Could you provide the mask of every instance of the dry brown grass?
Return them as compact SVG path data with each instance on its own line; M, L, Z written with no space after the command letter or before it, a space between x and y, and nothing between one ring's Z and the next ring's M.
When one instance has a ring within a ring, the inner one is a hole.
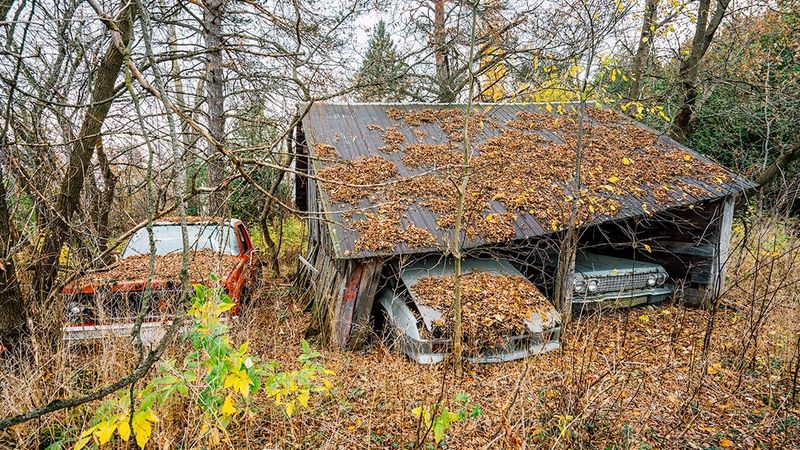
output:
M470 366L463 380L453 379L448 365L420 366L379 342L360 352L323 351L325 366L337 372L333 394L315 401L311 408L289 419L267 399L259 398L253 410L232 427L228 448L412 448L417 434L417 422L410 409L443 398L450 407L455 394L463 391L482 406L483 416L456 424L446 436L447 448L698 448L799 448L800 412L790 401L800 319L795 281L800 279L800 254L793 248L794 236L782 228L783 251L760 262L755 242L746 254L735 252L725 302L733 307L711 312L671 305L633 309L610 314L580 318L564 333L562 349L530 360L497 365ZM41 367L3 367L0 376L0 408L5 416L28 409L55 398L62 398L116 378L133 364L133 348L125 342L105 342L79 352L63 350ZM292 368L310 317L278 286L250 306L233 328L235 342L249 340L254 353ZM71 411L58 413L13 429L21 448L37 448L51 429L67 429L74 434L92 412L91 405ZM194 439L196 416L180 404L163 413L150 448L175 448ZM742 352L759 305L770 303L758 327L757 351ZM704 357L704 337L713 314L714 329ZM171 353L182 353L178 345ZM759 288L746 290L748 283Z

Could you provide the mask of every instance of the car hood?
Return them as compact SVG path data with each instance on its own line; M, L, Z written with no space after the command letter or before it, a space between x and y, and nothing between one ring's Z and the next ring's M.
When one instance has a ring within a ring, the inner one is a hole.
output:
M610 275L626 275L644 273L658 272L662 270L660 265L644 261L638 261L596 254L588 252L579 252L576 256L575 269L576 273L587 276Z
M455 272L454 262L451 258L437 257L433 256L416 261L401 268L400 278L405 286L411 298L421 315L425 326L430 332L433 328L433 322L443 317L442 313L435 309L422 305L414 291L413 286L422 279L433 276L453 276ZM465 258L461 265L462 274L473 272L481 272L507 276L525 277L507 261L487 259ZM554 308L550 308L545 314L533 314L524 320L528 328L533 333L538 333L554 326L560 322L560 315Z

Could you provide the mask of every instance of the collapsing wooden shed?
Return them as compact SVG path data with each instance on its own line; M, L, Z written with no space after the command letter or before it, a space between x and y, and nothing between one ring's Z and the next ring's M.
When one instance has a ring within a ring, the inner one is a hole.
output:
M295 132L297 208L308 213L308 253L301 257L312 289L314 316L324 336L339 346L357 346L369 331L374 297L389 276L413 255L448 254L452 239L458 181L462 173L463 136L466 122L471 152L469 181L465 197L462 248L475 254L497 253L545 274L554 247L541 244L556 240L567 224L574 204L570 187L575 173L575 150L579 137L575 105L568 105L563 115L543 104L476 104L465 122L465 105L409 104L347 104L315 103L309 108ZM580 248L604 247L608 252L660 262L683 287L685 299L698 303L721 292L736 197L753 184L688 148L624 116L589 105L582 137L581 188L576 212L581 229Z

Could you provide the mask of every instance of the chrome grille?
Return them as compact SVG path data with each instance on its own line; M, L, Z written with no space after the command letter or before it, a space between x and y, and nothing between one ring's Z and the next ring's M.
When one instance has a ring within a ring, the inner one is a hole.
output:
M65 305L68 309L77 304L81 306L81 311L77 314L71 314L67 310L67 318L68 322L103 324L132 322L135 320L144 298L144 292L140 291L126 292L116 292L100 291L92 294L65 295ZM170 319L174 316L180 296L181 291L172 289L166 290L157 289L150 292L149 307L144 319L147 322L162 321Z
M636 273L634 274L630 274L600 277L597 278L598 284L598 288L597 292L601 293L606 292L622 292L632 290L637 290L647 288L647 279L652 275L657 275L654 273Z
M113 293L106 307L108 318L115 322L126 321L133 321L136 317L144 299L144 292L139 291L137 292L121 292ZM150 293L149 302L149 307L144 319L146 321L158 321L170 319L174 316L176 304L180 297L180 290L154 290Z

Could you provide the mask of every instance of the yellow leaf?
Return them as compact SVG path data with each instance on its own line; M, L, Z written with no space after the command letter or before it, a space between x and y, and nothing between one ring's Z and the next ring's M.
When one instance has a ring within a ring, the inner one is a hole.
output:
M236 409L233 401L231 397L231 395L228 395L225 400L220 411L223 415L231 416L235 414L236 413Z
M99 440L99 443L102 445L108 442L112 436L116 428L116 424L108 420L99 423L97 431L95 433Z
M545 107L548 112L552 112L553 106L552 108L552 104L549 103L545 105Z
M645 315L642 315L638 317L638 319L644 322L649 322L649 316Z
M285 404L286 413L288 417L292 417L295 411L295 406L294 401L290 401Z
M614 183L618 182L620 180L619 178L615 176L611 176L608 180L609 182Z
M617 74L616 69L613 69L611 73L611 80L614 81L616 80L617 76Z
M691 161L692 157L692 156L688 154L684 154L683 157L684 160L687 161Z
M644 249L649 253L652 253L652 249L651 246L647 244L643 244Z
M573 76L577 74L579 69L577 65L572 65L570 69L570 72Z
M298 395L297 400L303 407L308 408L308 403L310 398L310 394L308 390L305 390Z
M628 166L632 164L632 162L627 156L623 158L623 164L626 166Z
M662 110L663 111L659 111L659 115L663 120L667 122L671 121L671 118Z
M729 448L734 446L734 443L730 440L726 438L724 438L719 441L720 446L724 448Z
M153 414L145 411L139 411L133 414L133 430L137 445L142 449L144 449L152 433L152 426L149 420Z
M127 415L117 425L118 432L120 437L123 441L128 442L131 434L131 431Z
M223 385L226 388L231 388L238 389L242 396L247 397L248 396L251 383L251 381L246 372L239 370L233 370L226 378Z

